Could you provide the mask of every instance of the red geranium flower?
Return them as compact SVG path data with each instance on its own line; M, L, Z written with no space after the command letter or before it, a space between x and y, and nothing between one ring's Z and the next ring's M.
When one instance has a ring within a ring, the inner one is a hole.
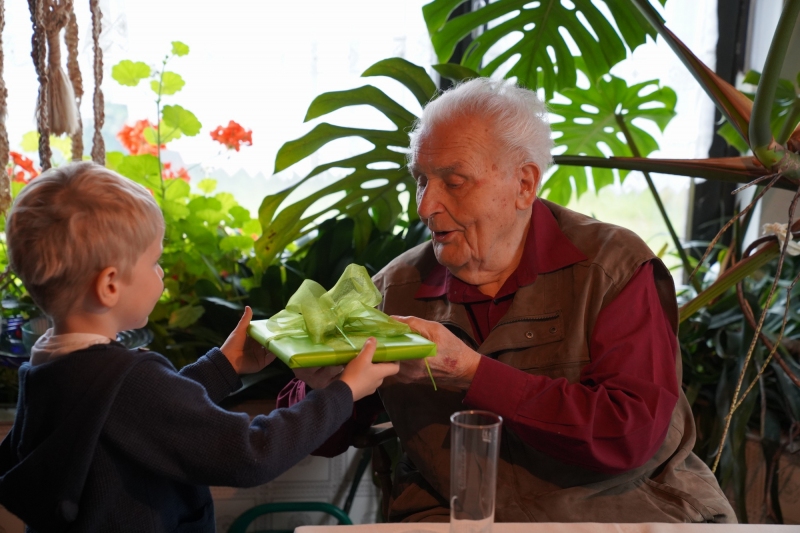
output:
M124 126L117 135L117 137L125 148L128 150L131 155L148 154L156 156L158 152L157 146L148 142L143 135L145 128L155 128L147 119L138 121L132 126ZM166 146L162 144L161 148L164 149Z
M181 179L187 183L191 180L187 170L188 169L182 168L175 170L171 169L171 163L165 162L163 165L163 178L168 180L173 179Z
M249 146L252 146L252 130L246 130L239 124L230 120L227 127L218 126L214 131L210 132L212 139L224 145L229 149L233 149L239 151L242 144L245 143Z
M8 166L7 171L12 180L13 181L27 184L34 178L40 174L40 171L34 167L34 163L32 160L17 152L11 151L9 154L11 158Z

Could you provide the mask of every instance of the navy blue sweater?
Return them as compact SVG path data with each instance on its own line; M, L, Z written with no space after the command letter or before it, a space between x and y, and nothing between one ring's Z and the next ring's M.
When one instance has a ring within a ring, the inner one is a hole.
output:
M321 445L353 413L352 393L347 385L337 381L294 406L250 419L246 414L228 412L215 405L242 385L225 355L215 349L178 373L167 359L157 353L128 350L118 343L92 346L32 367L26 363L19 370L20 390L16 418L11 431L0 447L0 503L21 518L33 531L106 532L214 532L214 509L208 485L247 487L269 482Z

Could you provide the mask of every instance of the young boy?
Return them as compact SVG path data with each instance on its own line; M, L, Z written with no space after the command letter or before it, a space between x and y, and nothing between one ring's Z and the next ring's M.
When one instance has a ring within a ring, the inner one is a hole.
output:
M114 340L119 331L143 327L163 290L163 271L159 264L165 225L159 208L148 190L100 166L84 161L44 172L22 190L8 216L6 230L10 264L41 308L55 324L34 346L31 361L19 369L19 397L15 424L0 448L0 503L22 518L33 531L214 532L213 505L208 485L253 486L269 482L319 446L352 415L354 401L373 393L384 378L397 372L397 364L372 364L373 338L343 372L340 379L295 406L251 418L221 409L215 404L242 386L238 374L257 372L275 358L245 336L252 313L249 308L224 344L178 372L165 357L153 352L128 350Z

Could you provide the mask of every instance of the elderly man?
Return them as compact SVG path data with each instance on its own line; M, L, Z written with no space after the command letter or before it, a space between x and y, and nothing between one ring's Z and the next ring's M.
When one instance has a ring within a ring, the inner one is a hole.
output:
M457 86L429 104L411 135L409 167L417 183L417 212L431 230L432 240L401 255L374 277L384 297L382 308L437 344L437 356L429 361L440 390L434 392L422 361L403 362L399 376L379 389L380 398L398 433L404 454L396 470L390 520L445 521L449 518L449 415L467 408L491 410L504 417L498 473L496 521L698 522L735 522L735 515L707 466L693 452L695 429L690 407L680 387L681 362L677 338L677 308L671 275L648 247L630 231L594 220L536 197L552 144L544 106L535 93L503 81L476 79ZM303 370L281 396L281 405L300 400L309 386L324 386L340 369ZM326 452L342 451L348 433L373 413L368 401L363 403Z

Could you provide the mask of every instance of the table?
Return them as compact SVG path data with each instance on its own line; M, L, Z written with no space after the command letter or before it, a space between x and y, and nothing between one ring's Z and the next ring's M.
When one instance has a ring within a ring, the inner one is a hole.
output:
M647 523L637 524L562 523L495 523L492 533L800 533L800 525L770 525L682 524ZM294 533L449 533L449 523L417 523L415 524L371 524L348 526L304 526L296 529Z

